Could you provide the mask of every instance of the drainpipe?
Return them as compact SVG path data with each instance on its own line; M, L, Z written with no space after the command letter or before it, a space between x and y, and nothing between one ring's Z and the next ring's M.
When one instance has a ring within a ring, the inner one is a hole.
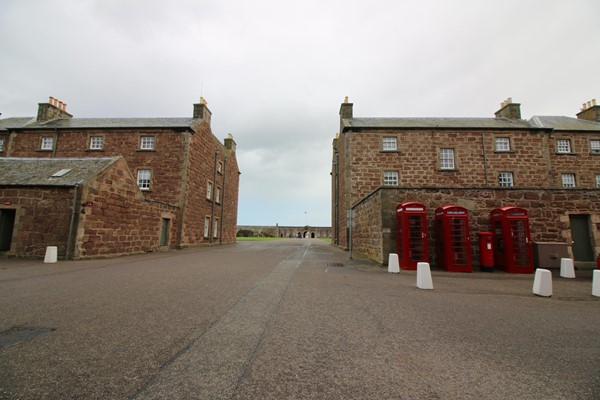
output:
M223 177L221 195L221 215L220 220L221 224L220 226L219 241L220 245L222 243L223 231L224 219L225 197L226 170L227 158L228 157L224 157L223 170Z
M209 242L212 246L214 239L213 235L214 221L215 198L216 189L218 187L216 186L217 164L218 156L219 152L217 148L215 151L213 177L213 190L211 194L212 199L211 210L211 214L210 229L209 236L210 240Z
M482 144L483 163L484 169L484 181L486 188L488 185L488 180L487 159L486 153L485 136L485 132L482 132L481 140Z
M55 128L54 131L53 149L52 152L52 158L55 158L56 156L56 151L58 143L59 133L57 128Z
M77 200L79 187L79 183L74 185L73 201L71 218L69 232L68 236L67 247L65 256L65 260L72 259L70 256L73 239L75 224L78 207L78 202Z

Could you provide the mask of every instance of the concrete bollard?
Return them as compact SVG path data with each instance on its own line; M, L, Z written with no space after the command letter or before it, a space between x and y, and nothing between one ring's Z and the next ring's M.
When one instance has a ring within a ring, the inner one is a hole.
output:
M388 272L391 273L398 273L400 272L398 255L394 253L390 253L389 255L388 268Z
M593 273L593 277L592 294L593 296L600 297L600 270L594 270Z
M46 249L45 257L44 259L44 263L56 263L57 261L57 247L55 246L48 246Z
M421 289L433 289L432 279L431 274L430 267L429 263L425 262L419 262L417 265L417 287Z
M533 286L533 294L544 297L548 297L552 296L552 275L550 270L538 268L536 269L534 281Z
M561 277L566 278L576 278L575 273L573 260L569 258L561 258L560 275Z

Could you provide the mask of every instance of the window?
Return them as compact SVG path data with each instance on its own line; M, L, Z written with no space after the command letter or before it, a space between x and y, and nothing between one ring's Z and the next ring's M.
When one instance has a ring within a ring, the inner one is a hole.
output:
M207 191L206 198L210 200L212 199L213 185L213 183L209 181L207 185Z
M558 139L557 142L557 152L560 153L571 153L571 143L570 139Z
M498 137L496 138L495 139L495 151L500 152L507 152L511 150L510 143L510 139L507 137Z
M396 171L384 171L383 176L383 186L397 186L398 184L398 172Z
M218 230L219 220L218 218L214 220L213 227L213 237L216 238L218 237Z
M90 137L90 147L89 145L90 150L102 150L103 148L103 139L105 139L101 136L94 136Z
M53 137L42 137L41 146L41 150L52 150L53 148Z
M440 150L440 169L455 169L454 154L454 149L447 148L443 148L441 149Z
M600 139L591 139L590 142L590 153L595 154L600 154Z
M511 172L500 172L499 175L499 185L502 187L512 187L514 186L513 177L513 173Z
M138 169L137 179L137 183L138 187L142 190L150 190L151 176L151 170L147 169L140 169L139 171Z
M575 174L570 173L566 173L561 175L562 184L563 188L575 188L576 186L575 178Z
M140 141L140 149L143 150L154 150L155 146L155 137L153 136L141 136Z
M397 151L397 138L395 137L384 137L383 139L382 146L382 150L385 151Z
M215 201L216 203L220 203L221 197L221 188L219 187L217 187L215 193Z
M218 160L217 168L217 172L221 174L223 170L223 162L219 161Z
M0 152L4 152L4 138L0 138Z
M204 237L209 237L210 227L210 217L205 217L204 226L204 234L203 232Z
M596 176L595 174L596 188L600 188L600 174L597 174Z

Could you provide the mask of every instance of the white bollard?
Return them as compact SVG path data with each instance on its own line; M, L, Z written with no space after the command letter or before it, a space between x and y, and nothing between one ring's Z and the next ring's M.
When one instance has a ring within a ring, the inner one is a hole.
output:
M600 270L594 270L593 273L593 277L592 294L593 296L600 297Z
M48 246L46 249L45 257L44 259L44 263L56 263L57 261L57 247L55 246Z
M398 255L394 253L390 253L389 255L388 266L388 272L391 273L398 273L400 272L399 263L399 259Z
M575 273L573 260L569 258L561 258L560 275L561 277L566 278L576 278Z
M417 287L421 289L433 289L432 279L431 274L430 267L429 263L425 262L419 262L417 265Z
M536 269L534 281L533 286L533 294L544 297L548 297L552 296L552 275L550 270L538 268Z

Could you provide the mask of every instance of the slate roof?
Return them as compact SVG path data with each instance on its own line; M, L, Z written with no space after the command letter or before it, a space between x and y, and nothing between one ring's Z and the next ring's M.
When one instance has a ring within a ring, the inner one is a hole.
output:
M349 119L342 119L343 128L378 128L382 129L391 128L400 128L409 129L413 128L438 129L527 129L532 129L532 125L524 120L516 120L505 118L353 118ZM533 129L541 129L541 127L533 127Z
M0 130L13 129L86 129L103 128L107 129L130 128L158 128L185 129L189 128L199 120L191 118L79 118L57 119L41 122L36 122L35 118L9 118L0 120Z
M600 122L596 122L592 121L562 116L534 116L529 120L532 125L545 128L549 128L560 131L600 131Z
M102 171L120 158L118 157L110 158L0 158L0 186L73 186L86 181ZM52 177L53 174L65 169L70 169L64 175L57 177Z

